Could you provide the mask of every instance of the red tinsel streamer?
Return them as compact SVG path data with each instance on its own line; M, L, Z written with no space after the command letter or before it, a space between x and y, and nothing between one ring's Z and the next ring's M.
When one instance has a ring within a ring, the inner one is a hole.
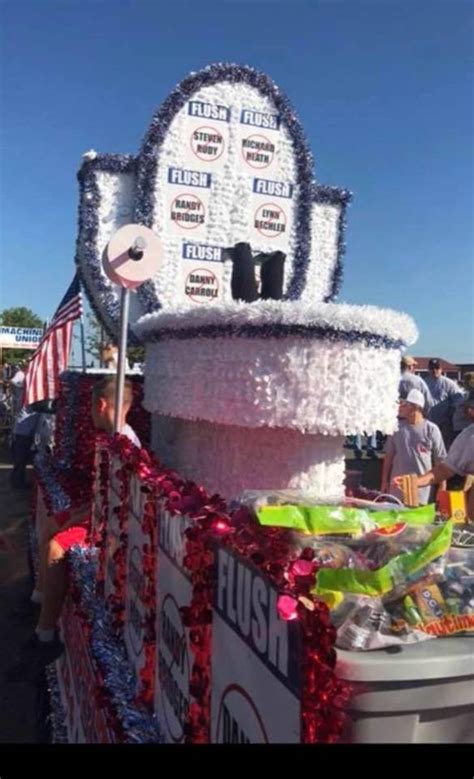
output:
M194 593L189 607L182 609L183 622L190 631L190 644L194 659L189 690L193 699L189 709L185 737L187 743L208 743L210 739L211 651L212 596L214 588L214 554L210 545L217 539L256 565L284 596L293 600L303 635L302 718L302 742L307 743L332 743L340 739L346 720L346 711L352 687L335 676L336 654L334 648L336 631L331 625L327 606L310 594L317 568L311 561L315 553L307 548L298 556L291 552L288 533L278 528L266 528L259 525L248 510L242 507L228 516L225 502L217 495L209 497L202 487L184 480L173 471L159 470L158 464L144 450L131 452L127 441L116 435L111 449L143 475L158 497L165 500L165 507L173 514L184 514L196 521L187 531L186 555L184 563L190 574ZM305 606L300 599L305 598Z
M142 561L143 566L145 619L143 640L144 644L145 663L139 674L139 684L138 699L151 709L153 705L154 693L154 682L156 659L156 605L157 543L158 545L156 518L156 501L154 493L148 490L148 495L143 508L144 514L142 524L142 529L149 539L149 543L144 545L142 552L143 556Z
M107 602L112 618L112 624L117 633L122 634L125 617L125 591L126 569L127 562L126 557L128 534L129 495L131 467L128 463L124 462L115 474L120 484L120 506L113 508L117 515L119 528L119 544L113 555L114 570L113 585L113 592L107 596ZM115 463L112 459L112 468Z
M187 532L185 563L192 577L193 595L189 608L183 610L183 620L190 631L191 650L194 655L190 686L193 701L189 709L185 740L194 743L209 742L212 597L214 585L213 553L210 544L216 538L255 564L287 599L283 604L287 618L298 618L303 635L302 722L302 740L307 743L330 743L339 740L345 721L350 687L335 676L335 632L330 623L327 607L310 595L316 569L303 564L312 561L313 552L308 548L298 557L291 553L287 534L279 528L262 528L244 507L228 516L225 502L217 495L209 497L203 488L182 478L175 471L162 469L154 458L144 449L139 450L122 436L115 436L110 445L110 453L119 457L122 463L123 485L133 472L151 489L149 503L161 499L172 514L184 514L196 522ZM77 439L74 454L74 466L61 476L61 483L76 506L92 498L94 437L91 427L90 401L93 382L99 378L83 376L80 381L77 405L74 409ZM147 642L145 652L147 660L141 676L141 698L150 705L154 662L154 583L150 560L145 563L147 579L146 595L148 607L145 631ZM67 434L66 404L59 403L57 419L57 437ZM116 585L120 593L125 575L125 558L118 553ZM130 413L129 420L144 444L147 440L145 416L142 425ZM123 605L111 598L117 628L123 623ZM119 517L124 542L127 505L128 501L124 499ZM101 475L104 492L102 504L103 516L107 516L107 489ZM156 550L156 536L150 542L150 550ZM149 526L155 524L150 511ZM142 387L133 392L138 398ZM104 542L98 544L104 554ZM100 531L94 541L100 541ZM104 481L106 468L104 459Z
M142 550L142 556L144 587L144 633L143 637L145 662L140 672L136 698L137 703L143 704L149 708L153 707L156 652L156 574L157 535L156 514L157 497L154 481L159 467L158 463L145 449L139 450L124 436L115 436L111 443L110 453L120 465L117 475L121 485L121 506L119 510L119 520L121 533L120 546L114 556L114 562L116 566L116 574L114 582L114 595L109 597L108 604L112 614L114 626L117 631L122 631L125 611L126 541L131 476L135 474L142 482L142 490L148 493L143 505L142 531L149 538Z

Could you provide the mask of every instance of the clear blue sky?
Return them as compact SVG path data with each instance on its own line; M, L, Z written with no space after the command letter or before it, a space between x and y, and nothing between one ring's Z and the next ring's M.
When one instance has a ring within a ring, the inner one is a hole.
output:
M4 0L0 3L1 31L1 271L0 308L27 305L44 318L51 316L72 277L77 214L77 171L82 153L92 147L98 151L135 153L154 110L183 76L214 61L232 61L262 68L286 91L300 116L314 154L318 182L349 187L355 195L349 212L345 277L339 300L392 307L413 314L422 335L413 352L466 362L474 360L473 301L473 3L456 0L334 0L325 2L240 0L157 1L93 0Z

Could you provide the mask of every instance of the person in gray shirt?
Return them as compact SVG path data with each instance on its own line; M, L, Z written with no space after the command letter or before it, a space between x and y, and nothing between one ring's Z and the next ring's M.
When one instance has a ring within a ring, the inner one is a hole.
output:
M429 419L439 426L442 430L443 438L448 441L451 436L451 418L455 408L455 404L463 395L462 389L451 379L442 375L442 370L440 360L436 358L430 360L428 365L430 373L426 380L426 383L433 399L433 405L430 410L429 415Z
M412 389L406 399L400 401L400 425L398 431L387 439L385 450L385 457L383 465L381 491L402 499L402 494L399 484L391 485L391 480L398 476L409 474L421 475L446 457L446 451L439 428L433 423L423 418L424 397L418 389ZM420 504L426 504L433 499L430 486L419 487L418 494Z
M457 474L465 477L474 475L474 390L471 390L465 402L468 415L471 421L470 425L464 429L452 444L444 461L436 464L426 472L418 476L417 480L418 488L441 483ZM467 512L469 520L474 522L474 488L470 487L467 497ZM400 488L402 482L396 475L393 481L395 487Z
M433 400L430 392L424 380L415 374L415 370L417 365L416 360L412 357L408 355L401 358L401 376L399 384L399 395L401 399L406 399L407 395L412 389L416 389L420 391L424 398L424 411L427 415L433 405Z
M462 396L454 399L454 409L452 419L452 423L453 433L451 443L457 436L461 432L472 423L468 411L467 401L471 390L474 390L474 372L466 372L463 377L463 384L464 392Z
M450 396L462 395L462 391L456 382L446 376L442 376L442 370L440 360L435 358L429 360L428 366L430 374L426 379L426 383L433 399L435 405L443 401Z

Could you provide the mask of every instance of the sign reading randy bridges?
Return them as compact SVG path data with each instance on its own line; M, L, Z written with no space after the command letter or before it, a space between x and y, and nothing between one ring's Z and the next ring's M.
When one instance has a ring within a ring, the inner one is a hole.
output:
M193 659L189 645L189 630L183 624L180 609L191 604L192 586L184 562L186 538L185 533L192 521L180 514L172 515L161 504L158 510L159 532L159 542L157 560L157 622L156 631L158 640L157 649L157 664L155 676L155 709L166 743L181 743L184 739L184 731L191 699L189 687Z
M280 620L276 607L278 592L260 572L243 558L224 548L216 548L217 582L214 601L212 655L211 739L213 743L299 743L301 734L300 675L300 636L298 623Z
M26 328L18 327L0 326L0 348L31 349L36 349L41 341L44 331L40 328Z

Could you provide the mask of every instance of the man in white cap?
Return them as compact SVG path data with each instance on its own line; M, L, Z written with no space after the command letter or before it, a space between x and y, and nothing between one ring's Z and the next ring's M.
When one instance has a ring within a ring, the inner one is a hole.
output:
M474 477L474 388L465 401L466 413L471 423L460 433L452 444L443 462L434 463L432 467L417 478L418 490L429 488L432 484L439 484L441 489L447 480L456 474L467 477ZM468 492L467 501L467 512L469 520L474 522L474 486L467 485L470 489L464 488ZM395 490L400 487L400 482L394 473ZM415 471L406 470L406 475Z
M391 483L395 477L406 474L423 474L430 470L446 457L446 451L439 428L433 423L424 418L423 413L425 402L423 394L418 389L411 389L406 399L400 399L400 410L399 414L400 422L399 430L387 439L382 474L382 492L388 492L402 499L402 493L398 486ZM432 499L430 486L419 486L418 490L419 504L427 504Z
M420 391L424 398L424 411L427 415L434 403L429 388L423 379L415 374L415 370L417 364L415 359L408 355L404 355L401 360L401 376L399 384L399 392L400 398L405 399L412 389L416 389Z

